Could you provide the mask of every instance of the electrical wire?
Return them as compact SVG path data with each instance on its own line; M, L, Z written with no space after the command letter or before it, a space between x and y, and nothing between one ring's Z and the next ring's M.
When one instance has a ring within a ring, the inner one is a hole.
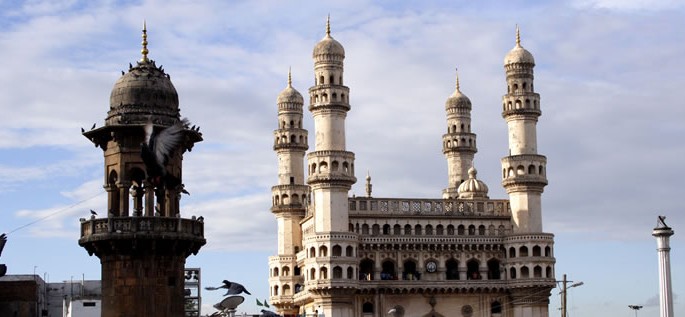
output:
M77 202L58 210L53 212L38 219L25 224L14 229L5 234L8 235L32 225L38 223L58 214L73 208L81 204L91 200L106 192L104 190L90 197Z

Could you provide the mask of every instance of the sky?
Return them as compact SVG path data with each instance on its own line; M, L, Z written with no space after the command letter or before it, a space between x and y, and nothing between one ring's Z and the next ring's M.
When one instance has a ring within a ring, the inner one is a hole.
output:
M272 149L272 133L277 127L276 95L286 86L288 67L292 68L293 86L305 95L313 83L312 47L324 36L326 16L331 15L332 36L346 48L345 78L352 108L346 119L347 149L355 153L358 182L349 194L364 194L363 174L371 173L374 197L439 198L447 183L447 165L440 145L446 126L445 101L453 92L458 67L461 91L472 100L472 129L477 135L479 148L475 158L478 177L488 185L490 198L508 198L501 185L500 159L507 154L507 126L501 115L501 97L507 92L502 59L515 43L515 25L520 25L522 45L535 55L535 88L541 96L542 115L538 124L538 151L547 157L548 184L543 195L543 230L555 234L556 277L585 283L568 291L569 316L602 317L634 316L628 305L644 305L638 316L658 315L658 279L656 243L651 233L660 214L675 231L670 243L675 315L685 315L685 216L681 199L685 197L685 107L681 93L685 83L685 4L676 0L478 1L161 1L0 0L0 163L0 231L9 234L0 262L8 265L8 274L38 274L50 281L100 278L100 261L78 246L79 218L106 207L102 151L80 134L80 127L103 126L113 85L130 63L140 59L141 25L147 20L149 56L163 66L178 91L182 115L200 127L205 139L184 156L184 182L191 195L182 197L182 216L204 215L207 242L198 255L188 257L187 267L201 267L204 286L214 285L225 279L240 281L253 293L237 311L258 312L254 299L268 299L268 257L276 253L276 219L270 212L270 188L277 183L277 158ZM204 291L203 314L222 298L219 293ZM550 315L556 315L560 306L559 288L552 290ZM313 120L305 105L305 126L313 137Z

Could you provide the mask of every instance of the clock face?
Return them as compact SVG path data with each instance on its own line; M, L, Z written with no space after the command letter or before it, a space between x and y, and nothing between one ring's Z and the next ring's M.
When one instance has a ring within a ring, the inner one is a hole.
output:
M436 272L437 268L437 263L433 261L428 261L426 265L427 272L431 273Z

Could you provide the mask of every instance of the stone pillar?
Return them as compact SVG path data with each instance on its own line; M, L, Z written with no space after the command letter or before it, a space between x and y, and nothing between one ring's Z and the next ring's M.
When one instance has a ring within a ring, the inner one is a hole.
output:
M658 220L657 227L653 229L652 235L657 239L657 248L659 271L660 309L660 317L673 317L672 289L671 285L670 252L669 239L674 233L674 231L664 223L665 217L659 215Z

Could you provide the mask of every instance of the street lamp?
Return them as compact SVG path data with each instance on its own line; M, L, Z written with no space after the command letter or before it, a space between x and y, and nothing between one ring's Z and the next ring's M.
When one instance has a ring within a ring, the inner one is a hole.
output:
M573 282L566 279L566 274L563 275L562 286L562 290L559 292L562 296L562 298L561 317L566 317L567 315L567 289L570 288L581 286L585 283L581 282L577 282L567 286L567 282Z
M635 311L635 316L637 317L638 310L639 310L644 307L640 305L628 305L629 308Z

